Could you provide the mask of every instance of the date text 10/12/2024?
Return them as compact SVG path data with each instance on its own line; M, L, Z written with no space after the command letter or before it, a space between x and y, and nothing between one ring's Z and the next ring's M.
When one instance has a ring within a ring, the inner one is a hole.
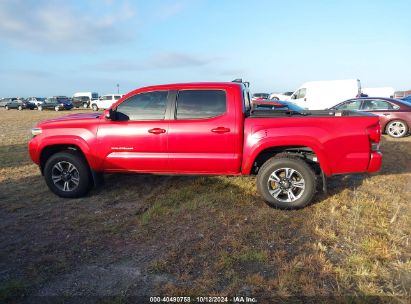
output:
M165 296L166 297L150 297L150 302L153 303L257 303L257 299L253 297L241 296L226 297L222 296L208 296L186 297L172 297L174 296L169 297Z

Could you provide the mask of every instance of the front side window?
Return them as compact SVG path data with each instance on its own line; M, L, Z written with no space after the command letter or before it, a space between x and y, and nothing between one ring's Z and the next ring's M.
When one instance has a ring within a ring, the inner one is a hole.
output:
M176 108L176 119L201 119L210 118L222 115L226 112L226 95L225 91L219 90L183 90L178 93Z
M353 101L347 102L341 105L336 109L340 110L359 110L361 106L362 101L360 100L355 100Z
M303 88L299 90L297 95L297 99L305 98L306 92L306 90L307 89Z
M165 118L166 107L167 101L168 91L155 91L153 92L141 93L133 96L127 99L120 104L117 108L117 116L119 120L164 120Z

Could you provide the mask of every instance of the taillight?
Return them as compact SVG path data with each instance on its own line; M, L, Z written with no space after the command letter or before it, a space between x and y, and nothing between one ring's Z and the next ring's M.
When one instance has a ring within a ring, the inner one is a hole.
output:
M375 125L367 128L367 130L368 136L370 140L371 150L375 151L379 150L379 144L381 136L381 130L380 123L378 123Z
M378 123L375 125L367 128L368 135L371 141L375 143L379 143L380 142L381 134L381 130L380 123Z

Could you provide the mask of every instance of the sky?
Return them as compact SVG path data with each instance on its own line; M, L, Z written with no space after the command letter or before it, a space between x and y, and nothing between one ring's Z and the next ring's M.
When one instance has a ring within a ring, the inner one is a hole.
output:
M138 0L0 0L0 97L65 95L72 96L75 92L92 91L102 94L116 93L118 83L122 94L143 86L168 83L202 81L230 81L238 77L250 81L252 92L274 92L293 91L306 81L360 78L363 87L391 86L398 90L411 89L411 43L410 0L339 1L327 0L254 0Z

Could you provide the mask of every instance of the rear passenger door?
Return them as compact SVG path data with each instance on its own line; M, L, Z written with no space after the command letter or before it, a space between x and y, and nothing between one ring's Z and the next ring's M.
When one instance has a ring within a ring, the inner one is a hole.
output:
M174 112L174 119L170 120L169 130L168 147L170 168L171 172L186 173L203 173L216 174L236 171L237 161L238 155L235 154L235 143L236 137L235 114L229 112L227 101L227 92L224 90L218 90L208 89L206 90L180 90L177 94L175 104L172 111Z

